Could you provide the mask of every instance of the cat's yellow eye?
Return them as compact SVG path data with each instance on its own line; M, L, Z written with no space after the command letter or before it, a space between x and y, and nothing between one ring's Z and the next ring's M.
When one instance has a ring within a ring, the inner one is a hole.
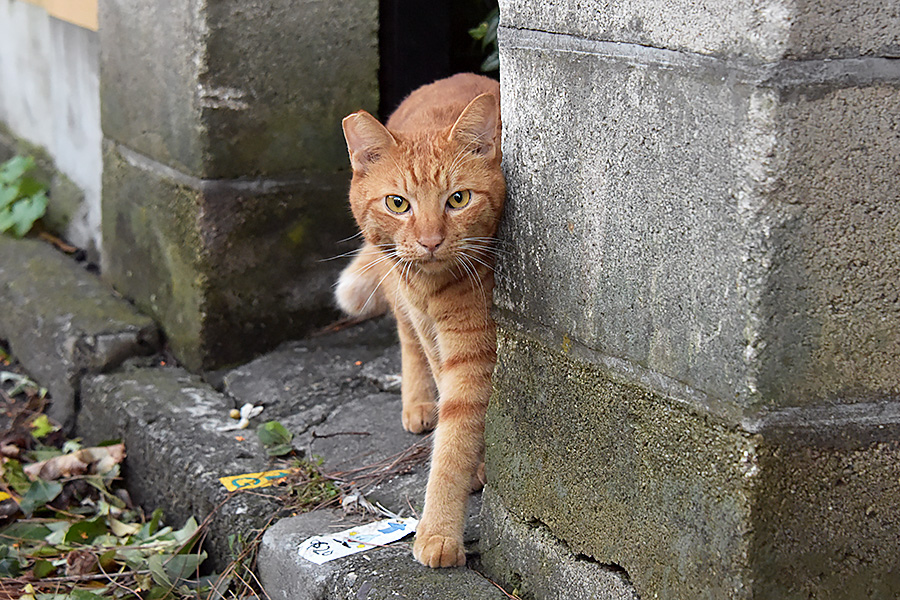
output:
M451 194L447 201L448 206L455 209L459 209L465 207L469 202L471 198L471 190L460 190Z
M401 214L408 211L410 207L410 202L401 196L393 195L389 195L385 197L385 204L390 211L397 214Z

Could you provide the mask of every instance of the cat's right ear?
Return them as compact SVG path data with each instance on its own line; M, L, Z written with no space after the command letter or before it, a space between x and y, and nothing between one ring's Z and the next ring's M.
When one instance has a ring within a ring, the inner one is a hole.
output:
M376 119L366 111L361 110L344 118L342 124L344 134L353 170L363 173L397 143L392 134Z

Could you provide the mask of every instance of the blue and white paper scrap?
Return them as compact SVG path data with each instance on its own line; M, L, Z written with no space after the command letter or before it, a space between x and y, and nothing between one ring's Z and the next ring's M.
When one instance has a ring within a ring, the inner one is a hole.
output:
M331 534L314 536L304 541L299 547L298 551L300 556L316 564L320 564L377 547L389 544L415 532L418 522L416 518L401 518L399 519L387 519Z

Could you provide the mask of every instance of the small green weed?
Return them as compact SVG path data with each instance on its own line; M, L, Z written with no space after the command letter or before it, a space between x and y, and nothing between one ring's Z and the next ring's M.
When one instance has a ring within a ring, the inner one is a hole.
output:
M24 237L31 229L36 221L45 215L48 200L46 187L28 174L34 170L35 163L32 157L15 156L0 165L0 232L8 232L19 238Z

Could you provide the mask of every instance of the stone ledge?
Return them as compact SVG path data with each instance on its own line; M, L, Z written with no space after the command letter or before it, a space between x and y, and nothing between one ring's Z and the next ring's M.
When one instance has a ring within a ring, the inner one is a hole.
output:
M395 598L457 600L500 600L508 597L479 574L467 568L430 569L419 564L413 559L410 540L318 565L305 560L297 554L296 547L310 536L351 527L354 523L346 521L332 511L317 511L280 521L268 530L260 547L259 562L260 577L268 594L275 600L386 600Z
M15 240L0 234L0 302L4 306L0 319L0 337L8 341L13 352L27 370L50 391L52 399L48 414L69 429L74 425L81 382L84 373L99 373L115 368L127 358L154 352L159 348L159 335L155 322L140 314L126 301L118 297L98 278L45 243L34 240Z
M133 500L148 510L162 507L167 524L179 526L191 515L200 522L228 497L228 492L219 481L220 477L265 471L270 463L253 430L243 433L243 442L233 439L241 433L218 431L220 427L232 423L227 411L235 405L232 400L212 389L198 377L178 368L131 368L117 373L88 377L83 384L81 411L77 423L77 433L91 444L111 439L122 439L127 451L123 474ZM231 559L227 537L242 534L246 540L252 530L262 527L277 508L275 502L259 495L234 494L219 510L209 526L209 533L205 543L215 566L220 569Z

